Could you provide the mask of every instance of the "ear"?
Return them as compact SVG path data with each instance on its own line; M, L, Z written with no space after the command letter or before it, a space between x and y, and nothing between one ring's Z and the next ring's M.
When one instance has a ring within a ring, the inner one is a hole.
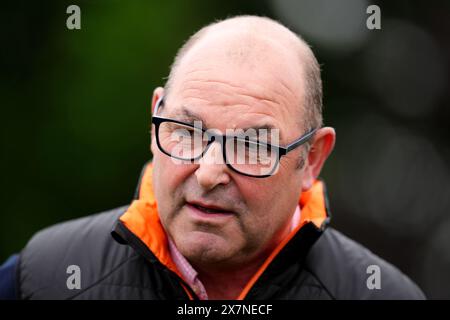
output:
M157 87L153 92L152 102L151 109L152 114L154 113L156 105L157 102L164 93L164 89L161 87Z
M335 130L330 127L323 127L316 132L310 148L304 170L302 184L302 191L306 191L310 189L315 181L319 175L324 164L326 160L332 151L334 147L336 138Z
M156 105L157 102L164 93L164 89L161 87L157 87L153 92L153 94L151 106L151 114L153 115ZM150 148L153 155L157 152L156 140L155 139L154 125L152 123L151 128L151 143Z

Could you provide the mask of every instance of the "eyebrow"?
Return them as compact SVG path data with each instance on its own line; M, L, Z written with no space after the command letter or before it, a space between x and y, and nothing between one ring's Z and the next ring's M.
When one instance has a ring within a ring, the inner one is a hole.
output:
M184 106L183 107L182 105L181 110L177 111L173 114L174 117L178 117L179 119L176 120L188 122L193 124L194 121L201 121L202 123L206 123L206 121L205 121L198 115L196 113L189 110Z
M173 114L174 117L181 117L177 120L189 123L189 124L193 124L194 121L201 121L203 125L204 123L204 128L206 131L209 127L203 119L199 115L194 112L190 110L185 106L181 106L181 109ZM256 131L263 129L268 130L274 129L278 129L276 126L270 123L263 123L263 124L241 128L235 128L238 130L243 130L244 132L250 129L252 129ZM279 137L281 141L283 136L281 130L279 132Z
M263 124L261 125L252 126L248 127L242 128L242 130L246 131L250 129L256 130L257 131L262 129L269 130L273 129L277 129L274 125L270 124Z

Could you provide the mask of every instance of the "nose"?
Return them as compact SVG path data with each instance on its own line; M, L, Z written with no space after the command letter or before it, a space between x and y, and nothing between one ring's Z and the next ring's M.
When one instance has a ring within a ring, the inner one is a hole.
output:
M221 144L217 142L213 142L203 156L199 161L199 166L195 172L196 177L199 184L203 188L208 191L221 184L225 185L229 183L231 179L226 165L223 160L223 157L221 148Z

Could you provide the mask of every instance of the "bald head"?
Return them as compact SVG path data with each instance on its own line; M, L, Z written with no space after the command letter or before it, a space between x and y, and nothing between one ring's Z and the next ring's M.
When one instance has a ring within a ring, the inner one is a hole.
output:
M253 79L265 79L272 82L281 89L274 89L275 95L268 98L279 99L286 103L295 104L300 113L291 116L297 117L302 126L309 128L321 127L322 123L322 88L319 65L308 45L297 35L281 24L269 18L253 16L238 16L213 23L201 29L192 36L188 40L179 50L172 65L165 89L167 97L173 87L182 84L183 75L201 72L215 67L219 63L223 65L220 72L225 73L234 69L245 70L249 77L240 77L241 83L236 78L236 85L248 86L257 85ZM265 95L260 95L261 100L267 98Z

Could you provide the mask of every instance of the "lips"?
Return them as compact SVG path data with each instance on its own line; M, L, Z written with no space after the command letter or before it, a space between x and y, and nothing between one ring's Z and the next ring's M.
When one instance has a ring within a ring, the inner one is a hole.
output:
M187 202L187 205L194 208L195 209L207 214L234 214L234 212L224 207L219 206L211 204L207 204L195 201L189 201L191 202Z

